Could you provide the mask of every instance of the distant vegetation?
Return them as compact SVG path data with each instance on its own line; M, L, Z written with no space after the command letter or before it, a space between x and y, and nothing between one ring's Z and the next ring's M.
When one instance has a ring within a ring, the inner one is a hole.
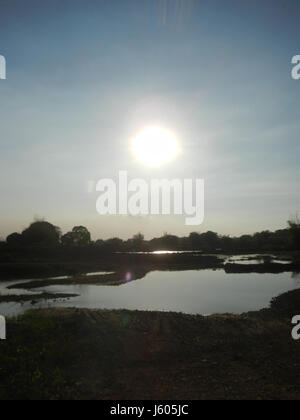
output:
M193 251L234 253L267 252L300 250L300 223L297 218L289 222L289 227L275 232L265 231L249 235L245 235L238 237L223 236L211 231L200 233L193 232L188 237L179 237L169 234L150 240L145 240L144 236L140 233L125 241L119 238L92 241L90 232L83 226L75 226L72 231L62 235L61 229L45 221L36 221L21 233L13 233L7 237L6 241L0 242L0 261L5 262L15 255L27 257L53 256L70 256L75 255L96 257L100 253L127 252L140 252L164 250L185 251Z
M288 222L289 223L290 233L293 245L295 249L300 250L300 222L297 216L295 219Z

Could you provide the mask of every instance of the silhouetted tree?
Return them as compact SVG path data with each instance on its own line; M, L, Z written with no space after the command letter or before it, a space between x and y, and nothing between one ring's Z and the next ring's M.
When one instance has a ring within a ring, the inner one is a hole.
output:
M61 237L61 241L62 245L66 246L70 246L74 245L74 237L72 232L69 232L67 233Z
M213 252L217 250L218 249L220 245L219 241L219 237L217 233L210 231L207 232L202 234L201 237L202 249L206 251Z
M38 221L33 223L26 229L22 233L22 240L25 245L34 245L53 246L58 245L60 240L61 232L59 228L45 221Z
M119 238L112 238L105 241L105 247L106 251L120 252L124 250L124 241Z
M161 241L163 249L170 250L179 250L180 246L179 245L179 239L177 236L171 235L166 233L161 239Z
M17 247L21 245L22 243L22 235L18 233L14 233L10 235L9 235L6 240L7 244L12 247Z
M189 236L189 240L190 248L193 250L201 250L202 246L201 238L201 234L200 234L196 232L192 232Z
M83 226L77 226L73 228L72 233L73 237L74 245L81 246L85 246L90 244L91 242L91 235L87 228Z
M300 250L300 222L297 216L295 219L288 222L289 225L291 238L295 249Z
M211 231L203 233L192 232L188 237L178 237L174 235L165 234L161 237L146 241L143 235L139 233L126 241L119 238L113 238L106 240L98 240L92 244L90 232L83 226L75 226L72 231L62 236L59 228L45 221L38 221L31 224L22 234L14 233L8 236L6 241L1 244L2 257L5 261L5 252L13 253L15 249L19 254L22 247L27 248L24 255L38 256L73 256L73 258L97 255L102 252L108 253L128 251L134 252L166 250L177 250L215 252L237 252L241 253L283 251L293 249L300 250L300 223L297 218L289 222L289 229L282 229L275 232L265 231L256 233L252 235L243 235L239 237L220 236L216 233ZM61 243L65 247L74 248L64 251L57 246Z
M249 235L244 235L240 237L238 242L238 246L240 250L240 252L246 252L252 250L253 246L254 240L253 236Z
M72 232L69 232L62 236L61 241L64 246L82 246L80 247L86 246L91 244L91 235L87 228L83 226L77 226L73 228Z
M127 245L128 250L135 251L144 251L145 249L145 244L144 235L143 235L140 233L137 234L133 236L134 237L128 240L126 245Z
M220 250L224 252L232 252L234 249L234 239L229 236L222 236L221 238L220 236L219 242Z

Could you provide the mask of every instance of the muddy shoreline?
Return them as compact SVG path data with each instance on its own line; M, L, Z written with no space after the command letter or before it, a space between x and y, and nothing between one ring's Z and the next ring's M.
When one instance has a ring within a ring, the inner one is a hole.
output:
M300 399L300 341L293 341L291 335L291 318L300 312L300 289L274 299L269 309L240 315L213 315L208 317L188 315L178 313L71 309L55 309L35 310L17 318L8 320L7 329L8 339L0 344L0 399L99 399L179 399L184 400L203 399L248 399L255 400Z
M58 299L69 299L73 297L77 297L79 295L73 294L55 293L39 293L39 294L17 295L6 295L0 296L0 303L8 303L12 302L19 303L31 302L33 305L37 303L42 300L51 300L55 301Z
M258 264L251 264L251 260L254 259L256 254L248 259L249 265L246 260L242 265L237 261L233 263L226 263L226 256L217 254L211 255L203 255L196 252L185 254L164 254L160 255L146 254L124 254L100 256L97 260L91 261L39 261L34 262L24 261L18 261L7 263L0 263L0 281L8 280L29 279L37 279L62 276L83 276L85 273L103 271L110 272L147 272L155 270L175 270L179 271L205 269L224 269L225 271L238 273L249 272L265 272L280 273L286 271L300 271L300 262L292 262L292 257L284 255L277 258L289 258L287 263L280 263L267 259L263 262ZM263 255L259 256L263 261ZM278 257L274 256L273 260Z
M22 262L0 263L0 280L21 279L33 279L62 276L78 276L88 272L106 271L108 272L138 270L150 271L153 270L169 270L222 268L224 260L220 257L212 255L210 256L205 256L194 253L192 254L156 255L146 254L125 254L100 256L97 260L91 261L68 261L64 262L58 261L52 261Z

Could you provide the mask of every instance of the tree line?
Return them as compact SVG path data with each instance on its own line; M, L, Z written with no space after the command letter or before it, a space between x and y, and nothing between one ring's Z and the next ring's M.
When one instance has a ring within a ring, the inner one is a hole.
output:
M0 243L1 250L24 252L26 249L37 250L45 250L56 249L61 251L69 249L85 250L97 252L149 252L161 250L184 251L223 252L263 252L293 250L300 250L300 221L296 219L288 222L288 227L274 232L266 231L256 233L252 235L243 235L239 237L235 237L220 235L215 232L210 231L202 233L194 232L185 237L180 237L166 233L162 237L146 240L140 232L127 240L123 240L117 237L106 240L100 239L92 242L90 233L86 227L82 226L76 226L69 232L63 235L60 228L46 221L35 221L21 233L13 233L7 237L6 241Z

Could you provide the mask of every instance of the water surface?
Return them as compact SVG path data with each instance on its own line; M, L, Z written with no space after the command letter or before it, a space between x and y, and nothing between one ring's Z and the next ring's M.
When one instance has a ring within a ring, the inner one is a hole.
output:
M42 293L40 292L78 294L80 296L67 300L45 301L33 306L28 302L24 304L16 303L10 303L0 304L0 314L5 315L16 315L33 308L60 307L95 308L141 310L172 311L193 314L232 313L240 313L258 310L269 306L271 299L283 293L300 287L299 280L293 273L270 274L258 274L254 273L238 274L227 274L222 270L194 270L177 272L159 271L150 272L142 279L130 282L117 286L73 285L52 286L31 290L30 293ZM16 284L16 282L8 282L4 285ZM23 293L19 289L13 292ZM3 283L0 291L3 293Z

